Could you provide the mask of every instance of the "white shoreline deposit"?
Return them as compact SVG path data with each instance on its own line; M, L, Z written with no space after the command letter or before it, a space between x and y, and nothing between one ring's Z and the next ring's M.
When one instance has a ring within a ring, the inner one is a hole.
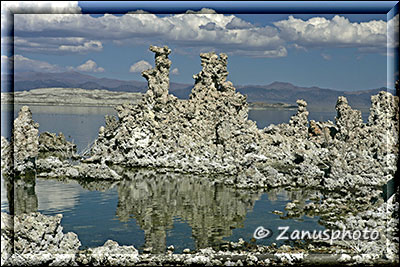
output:
M27 91L8 93L1 93L1 104L18 104L41 105L68 105L91 106L108 106L112 107L124 103L136 103L140 101L142 97L142 93L118 92L97 89L93 90L89 90L77 88L43 88L39 89L34 89Z

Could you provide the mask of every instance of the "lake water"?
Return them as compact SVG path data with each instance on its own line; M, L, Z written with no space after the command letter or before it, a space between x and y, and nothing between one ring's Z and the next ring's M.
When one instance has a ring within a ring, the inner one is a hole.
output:
M294 219L286 218L284 207L290 201L296 199L305 204L315 192L307 191L265 190L253 191L236 189L222 185L217 185L207 179L191 175L167 174L157 174L146 171L138 171L136 179L113 182L100 181L85 183L72 180L59 181L38 178L35 183L20 180L11 185L1 179L1 210L8 212L10 208L8 200L14 199L12 209L17 213L39 211L48 215L63 213L62 224L65 232L73 231L78 234L82 247L93 247L103 245L106 240L111 239L122 245L133 245L137 248L153 247L153 252L162 252L170 245L174 245L178 253L187 248L196 249L212 246L216 247L227 241L237 241L240 237L249 242L254 231L259 225L272 230L274 234L271 238L256 241L261 244L280 243L276 241L279 226L290 226L291 229L318 230L324 229L318 222L319 217L305 217ZM34 120L40 124L39 131L63 132L67 139L76 143L79 151L88 146L97 136L99 127L104 124L104 114L116 114L112 108L96 107L73 107L31 106ZM289 121L295 110L251 110L248 117L257 122L258 127L262 128L272 123L276 124ZM2 136L11 136L7 129L7 122L16 117L20 106L16 106L14 112L10 105L2 105ZM309 119L334 121L335 114L330 112L310 112ZM272 212L276 210L283 211L283 216ZM363 114L364 121L368 114Z

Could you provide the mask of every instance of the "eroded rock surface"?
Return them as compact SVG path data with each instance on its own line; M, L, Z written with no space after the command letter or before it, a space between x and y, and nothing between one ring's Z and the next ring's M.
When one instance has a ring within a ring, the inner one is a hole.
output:
M350 187L358 185L374 185L381 184L393 177L397 157L398 105L398 98L386 92L381 92L378 96L372 97L371 115L368 123L363 123L360 111L354 110L349 106L345 97L339 97L336 107L337 111L336 124L329 122L308 122L307 102L298 99L298 111L290 120L288 124L272 125L262 130L257 129L255 123L247 119L247 108L246 97L236 92L231 82L227 81L227 58L225 54L204 53L200 55L202 68L201 73L194 75L195 83L189 100L178 100L167 92L167 79L170 62L168 58L169 49L151 47L151 51L156 52L156 68L142 73L149 81L148 99L136 105L125 105L117 107L118 119L111 125L100 129L99 136L92 148L89 162L102 162L108 165L122 165L132 167L149 167L168 168L173 171L183 172L236 175L225 182L241 187L270 187L288 185L337 187ZM388 136L390 149L386 151L382 141ZM165 78L165 83L160 83L156 77Z
M62 156L68 158L73 156L76 152L76 145L72 143L67 141L64 135L60 132L58 135L54 133L46 132L44 132L39 135L39 152L46 153L60 154Z
M383 91L371 98L372 103L368 123L363 123L361 116L361 112L350 107L345 97L339 97L336 105L337 115L334 123L330 121L322 122L308 121L307 103L303 100L297 100L298 109L289 122L276 125L271 125L261 130L257 128L255 122L248 120L248 108L245 96L235 91L231 82L227 81L227 58L226 54L204 53L200 54L202 70L194 76L195 84L189 100L180 100L168 93L170 61L167 56L172 52L168 47L151 46L150 50L155 53L155 67L141 73L147 79L149 88L146 94L138 104L124 104L116 107L119 117L107 116L105 126L100 127L98 137L86 155L89 156L74 165L62 158L45 157L36 162L41 176L52 177L59 175L74 178L121 179L125 173L120 167L155 168L159 170L187 173L197 173L226 176L224 183L243 188L257 187L306 186L319 187L330 190L362 186L381 185L394 177L398 155L399 110L398 105L398 97ZM24 107L16 124L16 133L21 133L21 120L30 130L29 135L19 139L16 151L17 155L26 155L24 161L18 156L19 162L23 162L22 166L32 167L28 161L37 154L37 127L31 119L29 109ZM58 141L51 143L53 147L57 146L66 147L66 143L58 145ZM7 166L7 161L2 159L2 165ZM1 141L7 149L8 143ZM45 141L38 147L45 147ZM27 141L34 143L28 147Z
M39 213L22 214L17 216L12 216L2 212L1 215L1 221L2 265L39 265L43 264L50 265L69 265L75 263L75 256L81 243L75 233L70 233L64 234L62 231L61 221L62 215L50 216L46 216Z
M1 171L7 174L9 174L12 169L13 169L12 148L9 141L5 138L6 137L1 136Z
M38 148L39 142L38 132L39 124L34 122L32 118L32 114L30 110L27 106L23 106L19 112L18 117L15 119L14 124L11 145L13 148L14 169L19 173L24 173L27 171L35 169L35 160L39 152Z
M172 62L168 59L168 55L172 52L167 46L161 47L154 46L150 46L150 51L155 52L155 68L150 69L142 72L142 76L147 79L148 83L148 90L145 95L144 98L151 104L154 100L163 104L165 104L170 96L168 95L169 85L169 72Z
M54 155L39 156L41 149L52 150L73 151L73 144L68 143L62 136L48 133L39 138L38 128L28 107L23 107L14 123L13 137L10 143L2 136L2 171L11 177L14 172L21 176L32 170L40 177L66 177L78 179L94 178L100 180L121 180L133 177L128 168L149 168L161 172L199 173L211 176L217 181L240 188L289 186L294 187L306 186L329 191L328 197L306 204L302 208L307 214L320 216L323 223L331 227L351 226L353 230L367 225L381 227L385 239L373 244L347 244L347 248L353 251L359 249L367 255L374 253L395 262L396 241L393 224L399 219L392 214L399 209L393 201L373 207L367 204L379 194L375 188L394 178L397 169L398 153L399 111L398 97L383 91L370 99L372 103L368 123L363 123L360 112L351 108L345 97L339 97L336 106L337 113L335 123L308 121L307 103L303 100L297 100L298 110L288 123L272 125L260 130L253 121L247 119L248 111L246 97L237 92L228 78L226 54L204 53L200 54L202 69L199 74L194 75L195 83L189 100L179 100L168 93L170 61L167 56L171 53L170 48L153 46L149 49L155 53L155 68L143 72L143 76L148 80L149 90L138 104L124 104L116 107L118 118L111 116L106 117L106 125L100 128L98 137L88 153L88 157L72 163L70 159ZM107 241L103 247L76 254L79 240L73 235L61 233L59 224L61 217L49 219L39 214L17 216L18 233L13 235L3 222L11 219L2 213L2 261L9 261L10 250L7 246L12 238L17 238L17 252L24 252L12 257L12 264L31 262L35 264L112 264L120 262L127 265L137 263L135 248L120 246L112 241ZM234 264L231 260L220 261L211 249L206 249L195 254L156 258L144 256L138 259L150 263L203 264ZM305 255L287 254L292 248L288 247L281 250L271 250L274 259L263 259L263 263L291 264L305 259ZM122 206L143 201L128 190L119 192ZM16 208L24 212L34 211L37 200L32 199ZM255 254L245 254L236 263L261 263ZM341 262L374 262L377 258L358 258L343 256ZM289 217L295 214L296 205L287 205ZM377 222L380 217L387 221L390 230L384 230L385 225ZM388 251L380 254L376 251L389 243ZM56 226L43 229L42 221ZM163 195L150 186L148 192ZM116 251L126 251L126 254L115 254ZM118 211L121 218L129 216ZM145 231L152 226L144 225ZM30 252L40 253L39 257Z

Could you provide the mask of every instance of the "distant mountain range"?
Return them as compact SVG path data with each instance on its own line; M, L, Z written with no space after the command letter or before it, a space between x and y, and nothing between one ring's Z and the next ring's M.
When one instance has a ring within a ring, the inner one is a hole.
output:
M355 108L368 108L370 105L370 96L376 94L382 90L388 90L385 88L381 88L349 92L315 87L302 87L283 82L274 82L268 85L235 85L238 91L247 96L249 102L285 103L290 104L295 104L297 99L305 99L311 109L320 109L333 111L338 96L346 96L351 106ZM112 91L135 92L139 92L144 93L147 89L147 82L131 80L127 81L105 78L99 78L75 72L52 73L32 72L22 72L14 74L14 91L21 91L42 88L56 87L69 88L96 89L104 89ZM179 98L185 99L189 97L193 84L170 83L170 92ZM11 77L2 75L2 91L8 91L4 88L11 88Z

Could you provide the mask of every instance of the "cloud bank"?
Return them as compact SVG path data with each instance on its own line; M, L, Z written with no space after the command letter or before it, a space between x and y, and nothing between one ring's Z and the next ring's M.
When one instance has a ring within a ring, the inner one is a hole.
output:
M90 59L84 63L76 67L70 66L65 67L39 60L28 58L21 55L16 55L9 57L2 55L1 58L2 73L12 72L13 68L15 72L31 72L29 71L38 72L57 72L72 71L91 72L95 73L99 72L103 72L106 70L102 67L99 67L96 62Z
M47 72L59 72L64 70L64 68L59 66L55 64L51 64L47 62L28 58L21 55L15 55L11 57L9 57L2 55L1 57L2 63L2 67L4 63L5 64L9 66L14 66L15 71L26 71ZM11 64L6 64L9 63Z
M386 32L387 22L380 20L373 20L368 22L352 23L347 18L337 15L330 20L323 17L315 17L308 20L297 19L291 16L287 19L272 23L280 30L280 36L288 42L292 42L303 47L360 47L386 47Z
M183 47L205 47L245 55L263 57L278 57L287 56L287 46L301 47L306 49L318 47L345 47L368 48L381 48L386 47L387 26L394 23L398 16L388 23L382 20L373 20L366 22L350 22L347 18L337 15L330 19L322 17L314 17L304 21L289 15L288 19L275 22L270 26L258 26L232 15L214 14L207 10L206 14L199 12L192 12L162 17L151 14L136 13L132 12L121 16L109 14L99 17L95 17L84 14L18 14L15 18L15 31L18 38L27 44L20 49L31 50L37 49L36 43L44 44L44 40L51 39L53 46L56 40L58 47L53 49L71 52L80 52L101 51L103 47L102 42L114 41L120 44L143 43L143 42L167 44ZM79 44L68 44L72 39L79 40ZM69 36L64 38L60 36Z

